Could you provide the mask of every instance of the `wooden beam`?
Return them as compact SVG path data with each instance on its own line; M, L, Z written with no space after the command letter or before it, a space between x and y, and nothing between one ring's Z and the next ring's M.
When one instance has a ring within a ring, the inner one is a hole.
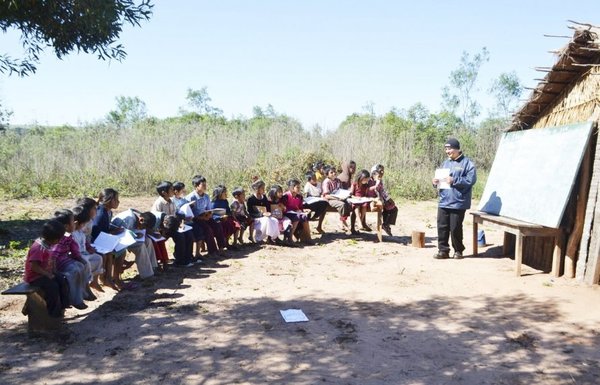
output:
M562 68L540 67L534 67L534 71L535 70L539 72L561 72L573 74L578 74L582 72L578 70L573 70Z
M582 236L585 218L585 212L587 201L590 180L591 176L590 169L591 147L587 146L585 151L580 170L577 200L576 206L575 223L568 239L566 250L564 265L564 276L568 278L575 278L576 260L576 256Z
M572 82L567 82L555 81L543 79L533 79L537 81L538 81L542 84L559 84L566 85L571 83Z
M562 35L553 35L545 34L542 36L546 37L559 38L568 38L568 39L572 38L572 36Z
M593 28L594 26L594 25L587 23L582 23L571 20L567 20L567 22L578 25L583 26L590 28Z

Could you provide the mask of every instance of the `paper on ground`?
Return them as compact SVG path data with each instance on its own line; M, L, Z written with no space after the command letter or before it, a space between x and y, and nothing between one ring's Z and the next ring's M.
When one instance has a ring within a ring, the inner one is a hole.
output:
M286 323L300 322L304 322L309 321L309 320L302 310L298 309L287 309L285 310L280 310L280 312L282 316Z
M450 185L449 184L446 180L450 175L450 169L446 168L439 168L435 170L434 178L439 180L438 185L437 184L438 189L450 189Z

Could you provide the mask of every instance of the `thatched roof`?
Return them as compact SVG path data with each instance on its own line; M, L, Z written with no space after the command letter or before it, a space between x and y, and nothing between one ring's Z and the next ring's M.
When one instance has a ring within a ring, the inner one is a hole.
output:
M507 131L521 130L530 128L546 109L555 103L557 99L563 97L564 91L578 79L592 68L600 65L600 28L589 25L580 24L576 27L571 27L576 30L569 43L561 50L557 52L558 58L555 64L551 67L545 67L535 68L539 71L548 73L533 90L528 100L514 115L513 121Z

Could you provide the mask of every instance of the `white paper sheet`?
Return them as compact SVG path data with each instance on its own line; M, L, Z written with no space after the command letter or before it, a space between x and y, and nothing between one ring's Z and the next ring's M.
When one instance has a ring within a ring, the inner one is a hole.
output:
M178 230L179 233L182 233L192 230L192 227L188 225L183 225L183 227L180 227Z
M120 234L116 236L120 238L114 250L118 252L136 243L136 240L132 232L128 230L125 230Z
M213 208L212 211L213 215L216 215L221 216L226 215L226 209L220 208Z
M280 310L280 314L281 314L286 323L300 322L304 322L309 321L309 320L302 310L298 309L287 309L285 310Z
M193 212L190 206L194 203L192 202L190 202L183 205L179 208L178 213L179 213L183 215L187 218L190 218L194 216L193 213Z
M330 194L330 195L335 197L341 200L344 200L351 196L351 191L346 189L337 189L337 190Z
M97 237L92 245L96 250L99 254L105 254L113 251L118 243L119 241L119 237L114 235L109 234L104 232L100 232L100 233Z
M446 180L450 175L450 169L444 168L439 168L435 170L434 178L439 180L437 187L439 189L450 189L450 185L449 184Z
M359 204L363 203L372 202L373 200L373 198L363 197L352 197L347 200L347 202L354 204Z
M325 201L325 199L318 197L305 197L304 200L304 204L311 204L320 201Z

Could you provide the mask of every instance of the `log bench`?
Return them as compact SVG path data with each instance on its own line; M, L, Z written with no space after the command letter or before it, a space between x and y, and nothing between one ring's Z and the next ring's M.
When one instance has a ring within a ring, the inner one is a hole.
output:
M377 238L378 242L382 242L382 225L383 221L382 216L382 210L378 209L380 210L373 210L378 213L377 214L376 233ZM329 205L328 204L326 212L333 212L337 213L337 210L333 207ZM370 206L368 211L372 211Z
M62 325L62 318L54 318L49 316L44 298L40 289L25 282L22 282L2 292L3 295L26 295L26 300L22 310L23 315L27 315L28 319L28 333L57 331L61 329Z
M509 247L507 239L509 234L514 234L516 238L515 249L515 270L517 276L521 276L521 268L523 256L523 238L527 236L554 237L554 250L552 264L552 274L558 278L560 267L560 262L563 245L562 232L560 228L552 228L501 216L494 215L482 212L471 212L473 219L473 256L478 257L478 224L489 224L504 231L503 250L503 254L507 256Z

